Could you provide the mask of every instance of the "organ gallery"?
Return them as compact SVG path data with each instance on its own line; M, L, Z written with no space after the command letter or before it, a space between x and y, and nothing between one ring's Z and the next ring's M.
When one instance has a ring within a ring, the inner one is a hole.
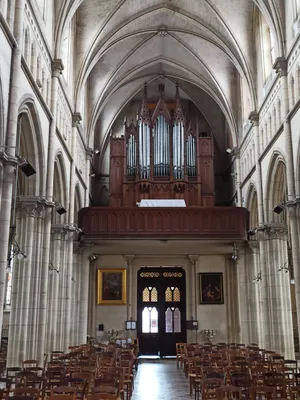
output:
M130 207L134 206L143 199L184 199L188 206L213 206L215 202L214 195L214 141L210 132L201 132L198 123L198 116L185 113L181 104L178 85L174 86L174 98L172 102L165 101L164 84L159 84L156 103L149 103L147 97L147 84L145 83L143 101L137 113L136 121L124 121L124 135L120 137L111 136L110 147L110 200L109 205L115 207Z

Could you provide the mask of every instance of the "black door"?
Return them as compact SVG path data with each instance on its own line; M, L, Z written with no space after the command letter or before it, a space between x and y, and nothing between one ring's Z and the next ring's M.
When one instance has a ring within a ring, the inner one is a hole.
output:
M139 341L140 355L147 355L172 356L176 354L176 342L186 342L186 300L185 277L185 272L182 268L176 267L172 268L162 267L147 267L139 269L138 276L137 294L138 298L137 323L137 332Z

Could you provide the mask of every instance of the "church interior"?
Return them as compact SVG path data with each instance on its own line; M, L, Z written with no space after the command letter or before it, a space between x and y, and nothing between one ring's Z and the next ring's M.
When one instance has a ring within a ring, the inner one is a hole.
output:
M191 396L205 399L210 389L206 378L219 379L213 398L255 398L262 393L269 398L298 398L300 391L299 347L300 307L300 0L92 0L0 0L0 399L26 395L33 399L62 396L92 400L111 399L162 400L171 396L179 400ZM172 376L176 380L169 387L163 384Z

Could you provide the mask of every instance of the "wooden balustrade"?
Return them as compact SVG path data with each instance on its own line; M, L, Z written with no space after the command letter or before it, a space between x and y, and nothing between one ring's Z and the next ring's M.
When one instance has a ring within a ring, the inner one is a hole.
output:
M173 208L155 208L129 207L127 208L97 207L82 208L79 213L79 225L85 234L85 238L93 237L106 238L148 238L159 237L213 239L237 239L242 240L246 239L246 235L248 224L248 212L245 208L233 207L201 207Z

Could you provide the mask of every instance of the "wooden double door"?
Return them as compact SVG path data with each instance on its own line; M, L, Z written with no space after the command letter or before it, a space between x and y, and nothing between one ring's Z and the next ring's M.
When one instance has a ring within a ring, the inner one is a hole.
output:
M137 333L139 341L140 355L157 355L161 357L176 355L176 342L186 342L186 291L185 272L182 268L176 267L143 267L138 271L137 300Z

